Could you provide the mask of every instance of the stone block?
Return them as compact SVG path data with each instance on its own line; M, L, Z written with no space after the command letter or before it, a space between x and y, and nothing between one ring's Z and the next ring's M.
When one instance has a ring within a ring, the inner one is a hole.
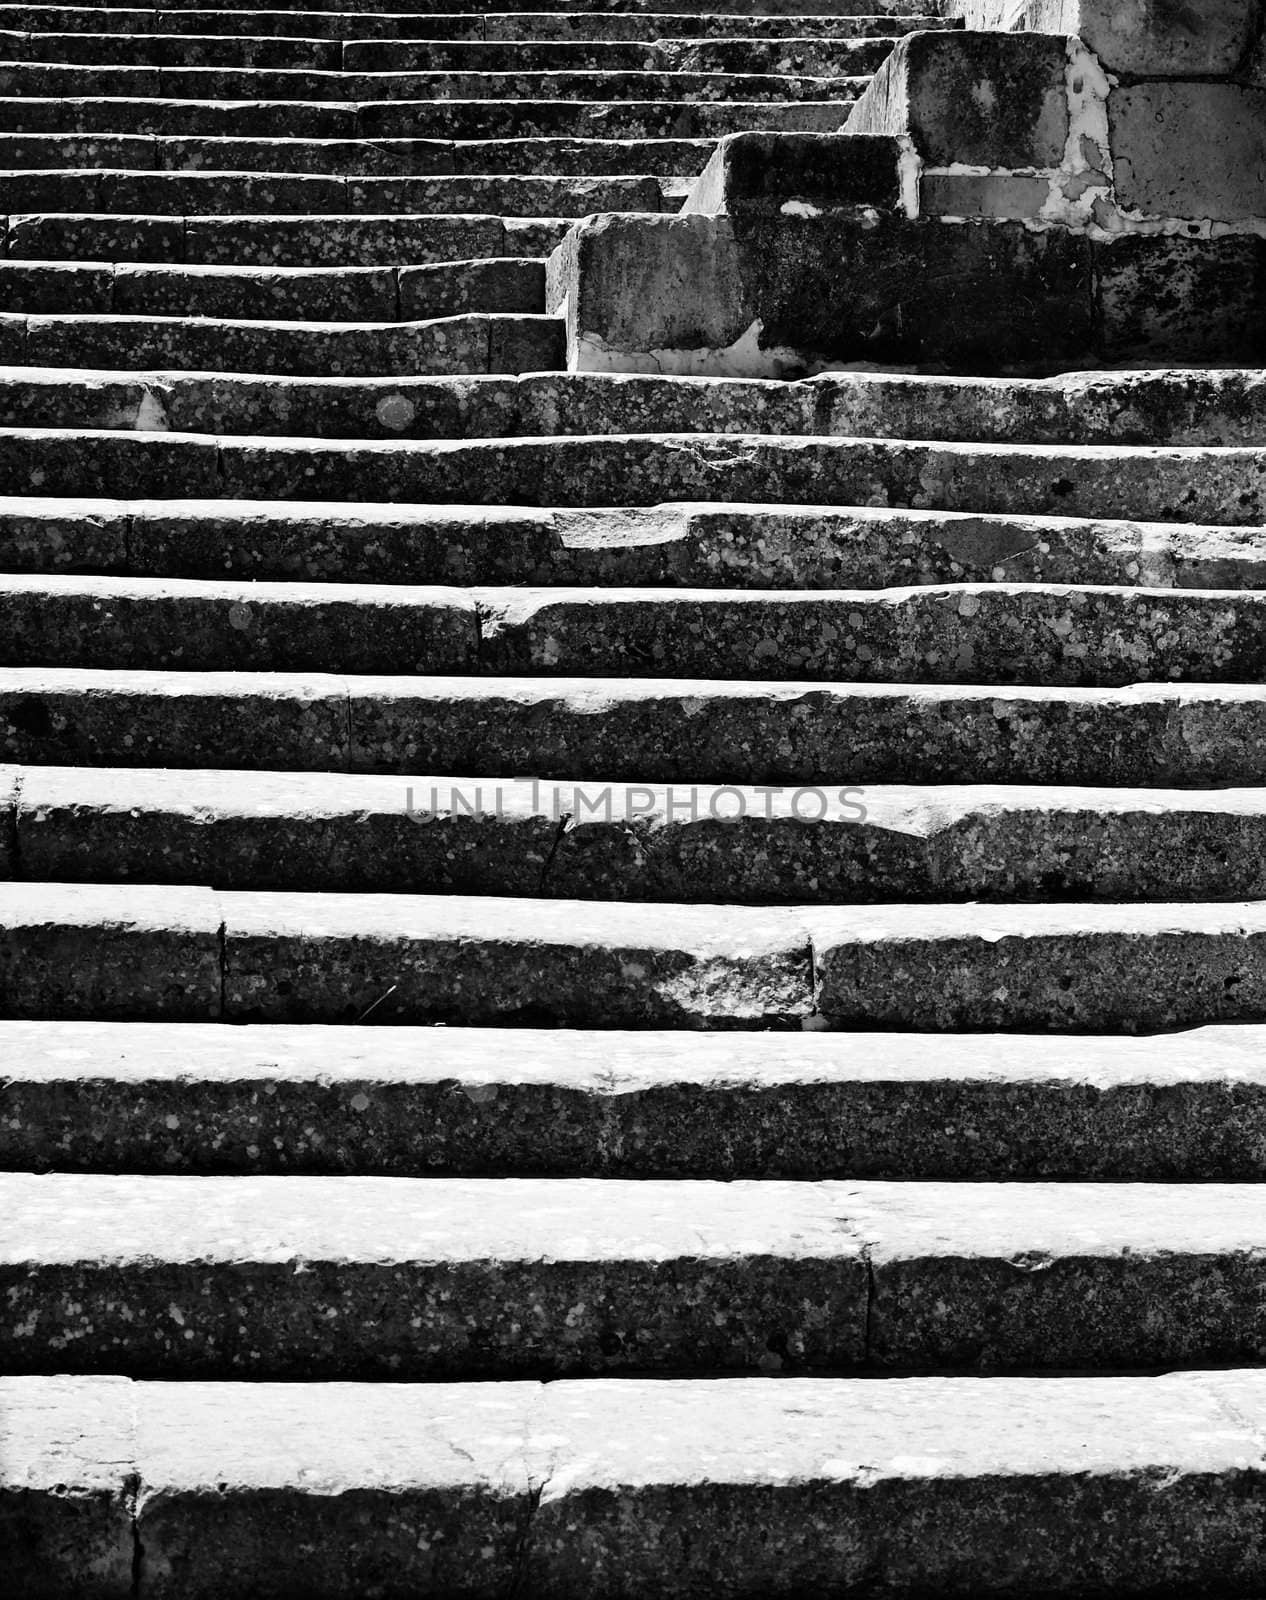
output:
M1258 237L1238 236L1210 240L1168 235L1125 235L1095 244L1095 266L1104 352L1110 361L1228 361L1238 365L1259 365L1266 357L1266 243Z
M1255 36L1258 19L1257 0L1201 0L1200 5L1175 5L1172 0L1015 0L1006 8L1013 19L1009 25L1040 33L1078 36L1109 71L1151 77L1219 77L1236 72Z
M925 164L1016 168L1057 166L1062 159L1069 128L1067 81L1069 62L1067 39L1002 33L949 31L916 33L902 39L856 103L845 126L846 132L908 136Z
M899 147L897 139L881 135L749 132L723 138L693 186L682 209L683 213L726 214L784 212L860 207L892 210L900 202Z
M576 369L789 377L859 362L930 364L957 370L993 371L1066 366L1095 359L1093 289L1089 240L1067 232L1033 232L1018 224L995 222L961 228L889 215L835 213L817 216L593 218L578 226L554 265L555 281L567 314L569 366Z
M1191 219L1196 222L1236 222L1266 216L1266 89L1231 83L1169 82L1116 87L1108 97L1108 114L1117 204L1125 211L1149 216Z

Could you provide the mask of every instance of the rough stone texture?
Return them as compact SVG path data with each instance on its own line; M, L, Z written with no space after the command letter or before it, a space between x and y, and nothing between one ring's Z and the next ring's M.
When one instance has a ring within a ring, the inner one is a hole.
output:
M846 126L848 132L907 136L924 162L937 167L955 164L993 168L1049 168L1061 163L1069 126L1065 79L1068 63L1064 38L1035 38L1021 34L958 31L950 33L920 33L901 39L854 105Z
M566 307L569 367L575 369L792 377L852 363L923 364L953 370L1005 371L1076 366L1094 358L1090 241L1070 234L1034 232L1003 221L966 229L899 216L810 207L807 212L674 217L597 217L576 226L552 267L547 303ZM996 290L999 278L1010 286L1002 298Z
M900 199L899 164L900 146L895 138L803 134L795 135L754 132L729 136L721 141L687 197L683 212L738 215L782 210L787 206L896 208Z
M847 912L815 911L811 918L820 1011L835 1025L877 1025L930 1028L963 1027L1140 1031L1214 1021L1248 1021L1266 1018L1266 904L1254 901L1228 905L1174 904L1167 906L1077 905L908 908L894 905Z
M441 896L274 894L225 894L218 898L224 920L224 1015L231 1020L502 1022L684 1028L787 1026L811 1011L808 939L790 912L733 909L721 923L709 907L658 907L503 899L460 900Z
M52 758L75 764L149 767L237 765L277 769L322 770L346 766L349 756L346 681L332 675L124 672L116 670L51 668L0 670L0 748L6 760L31 761Z
M132 1477L135 1454L133 1386L122 1377L103 1377L86 1383L67 1378L31 1379L6 1375L0 1379L0 1581L8 1594L28 1600L123 1600L132 1593L133 1554Z
M187 578L239 577L363 583L610 583L763 589L782 581L803 589L861 588L987 580L1233 590L1266 587L1266 566L1256 529L957 512L678 502L657 507L578 510L242 502L120 502L13 497L0 506L0 559L9 573L107 572ZM846 428L852 407L845 407L838 424ZM1197 388L1194 400L1212 405Z
M1256 34L1259 10L1252 0L1215 0L1198 8L1179 8L1154 0L1022 0L951 0L949 13L963 17L968 28L1019 30L1080 37L1110 71L1156 77L1213 77L1230 75L1240 66Z
M671 902L796 903L980 900L1242 900L1266 895L1266 804L1256 789L1222 791L817 785L805 787L564 783L521 780L31 767L0 778L10 814L11 875L37 881L206 882L233 889L484 894Z
M743 1599L784 1591L823 1597L878 1573L894 1594L971 1579L1001 1594L1013 1583L1019 1548L1027 1577L1053 1595L1128 1584L1250 1588L1261 1581L1262 1378L1256 1371L1148 1378L838 1381L808 1379L426 1386L132 1384L131 1459L140 1478L138 1524L154 1594L200 1600L248 1593L280 1600L291 1572L324 1600L377 1588L391 1600L427 1585L460 1597L501 1593L514 1572L525 1596L588 1596L620 1579L620 1594L688 1596L721 1582ZM4 1379L6 1397L25 1391L63 1428L113 1379ZM99 1446L91 1458L117 1484L125 1465Z
M207 1020L221 1016L221 917L215 895L198 888L115 887L56 883L0 883L0 1013L10 1017L140 1017Z
M722 1371L855 1366L866 1361L867 1270L861 1240L829 1185L522 1180L419 1182L388 1178L155 1178L4 1174L0 1266L4 1295L0 1353L7 1371L123 1371L136 1376L369 1377L449 1378L638 1370Z
M1262 217L1263 203L1260 174L1266 159L1266 89L1227 83L1181 82L1140 84L1115 88L1107 101L1117 201L1125 209L1146 216L1176 216L1223 222Z
M823 1033L657 1034L526 1029L360 1029L339 1027L0 1022L6 1074L0 1086L0 1167L10 1170L353 1174L456 1176L1148 1180L1260 1180L1266 1173L1266 1077L1259 1026L1211 1026L1151 1038L978 1034Z

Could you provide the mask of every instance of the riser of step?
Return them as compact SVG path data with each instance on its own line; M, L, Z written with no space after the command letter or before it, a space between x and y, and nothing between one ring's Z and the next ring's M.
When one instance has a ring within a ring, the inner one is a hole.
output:
M707 18L714 16L798 16L819 14L792 0L674 0L675 11ZM336 4L318 9L326 16L391 15L435 16L468 15L454 9L451 0L341 0ZM914 0L889 0L882 5L873 0L820 0L819 13L829 17L918 16L926 9ZM663 14L663 0L619 0L614 9L638 16L658 17ZM541 15L540 0L522 0L521 4L511 2L489 15L509 17ZM162 11L205 11L206 0L164 0ZM259 0L222 0L219 10L258 13L261 9ZM586 18L594 14L592 5L570 4L559 8L559 14ZM301 12L305 21L312 8L296 0L266 8ZM122 0L121 10L135 9L130 0ZM108 0L105 9L116 9Z
M495 779L518 776L585 782L760 784L995 783L1197 787L1266 783L1266 701L1257 687L1143 684L1126 690L849 686L640 679L347 678L331 675L171 673L0 668L0 757L23 764L349 771L384 774L454 773Z
M0 98L0 129L19 132L73 132L266 138L492 140L556 137L610 139L713 138L748 129L837 132L847 118L850 101L705 101L678 103L660 101L492 100L395 101L361 104L261 101L216 103L191 99L43 97Z
M490 1378L648 1371L712 1373L870 1369L1019 1370L1253 1360L1266 1334L1261 1257L1266 1250L1266 1197L1258 1184L1153 1185L708 1181L125 1176L0 1174L0 1356L7 1374L104 1371L165 1378ZM1214 1277L1217 1298L1200 1291Z
M973 684L1113 687L1145 682L1262 683L1266 678L1266 593L989 584L839 592L599 589L465 589L215 580L12 575L0 579L0 664L12 667L58 666L152 671L173 670L589 676L624 677L669 670L679 677L886 684Z
M359 102L425 100L656 100L672 103L701 100L778 101L829 101L847 108L870 80L864 76L654 71L572 71L328 72L278 69L62 65L38 63L0 64L0 96L100 97Z
M490 505L632 506L708 498L723 477L728 498L755 503L854 505L1260 526L1266 519L1266 448L1198 449L1001 445L707 434L580 437L449 442L206 437L194 434L3 429L0 494L283 499Z
M893 38L676 39L670 35L648 42L574 38L544 42L422 41L392 38L345 42L315 38L228 37L154 33L0 33L0 62L70 65L288 69L354 73L522 72L551 71L741 73L824 77L836 74L855 77L876 71L891 52Z
M417 39L452 41L620 40L653 41L670 38L801 39L895 38L909 32L954 28L957 21L931 16L760 15L659 13L563 12L480 14L441 14L312 12L95 8L34 5L0 5L0 28L10 32L148 34L350 40Z
M283 216L207 217L21 216L9 219L8 258L226 266L399 266L498 255L539 258L548 255L572 225L571 218L505 218L489 215L399 215L391 216Z
M372 310L390 321L439 270L348 269L345 281L336 269L194 269L11 262L0 265L0 289L10 304L34 287L63 304L40 320L0 315L1 342L27 362L49 361L49 369L0 367L0 417L6 425L110 428L142 403L174 431L368 438L476 439L617 434L704 433L1049 445L1254 446L1266 439L1266 387L1254 374L1166 372L1120 374L1109 379L1077 373L1050 380L947 378L866 373L831 374L800 382L564 372L532 374L518 379L416 378L297 381L140 370L148 345L143 326L105 319L102 313L136 311L151 284L166 297L160 315L187 298L190 316L218 314L198 301L204 286L223 298L239 283L275 319L283 314L274 297L288 285L367 286ZM166 336L174 353L196 355L207 335L193 321L172 325ZM479 271L540 279L540 264L509 259L482 263ZM118 362L115 370L81 370L98 351ZM453 261L442 270L454 276L476 269ZM269 329L256 329L257 348L268 349Z
M508 257L539 260L552 252L572 225L572 218L519 218L472 214L401 215L394 216L294 217L185 217L40 216L12 218L7 238L9 259L86 261L244 268L367 267L406 268L424 264L451 264L462 259Z
M508 1029L382 1030L205 1024L0 1022L6 1072L0 1083L0 1166L7 1170L353 1174L414 1176L739 1177L1130 1181L1261 1180L1266 1171L1266 1079L1261 1028L1241 1025L1135 1039L1129 1037L804 1033L657 1034Z
M1266 1022L1266 903L895 905L775 908L644 903L441 895L282 893L168 886L0 882L0 1014L15 1018L336 1023L554 1024L595 1028L761 1029L790 1027L1147 1032L1208 1022Z
M652 212L670 209L672 181L649 176L547 177L536 175L429 175L343 178L296 174L87 171L37 171L0 174L12 218L23 212L102 213L189 217L247 213L295 213L318 220L353 215L486 213L504 216L582 216L605 210ZM11 234L20 234L20 225L10 222Z
M173 318L73 317L42 319L0 319L0 348L13 360L35 360L45 364L90 355L100 360L118 361L130 346L137 360L157 365L184 362L202 370L222 364L226 369L286 374L371 373L512 374L565 367L565 324L555 317L480 312L398 324L359 326L355 324ZM161 421L161 409L150 405L132 414L141 426ZM387 414L402 402L383 396Z
M259 321L388 322L450 316L469 311L544 313L545 269L543 261L509 256L478 260L457 260L414 268L274 269L140 267L54 263L0 265L0 297L11 310L31 313L120 314L179 317L245 318ZM0 394L6 378L0 368Z
M1256 530L929 512L701 504L587 511L311 504L228 501L213 502L63 501L34 498L0 499L0 571L419 584L517 583L819 589L1000 581L1207 589L1266 589L1266 557Z
M1263 1374L1256 1370L1141 1377L851 1380L745 1378L437 1385L130 1383L121 1377L0 1379L6 1441L2 1502L18 1534L14 1570L23 1593L46 1600L69 1593L88 1559L104 1600L129 1600L135 1552L145 1552L144 1600L236 1600L276 1593L279 1569L301 1594L357 1600L374 1587L389 1600L424 1592L443 1600L517 1592L527 1600L589 1600L618 1580L625 1600L680 1600L714 1591L753 1600L794 1584L801 1595L830 1595L877 1586L898 1600L952 1592L967 1567L980 1594L1246 1593L1261 1589Z
M604 173L665 176L698 175L716 147L713 139L518 139L454 141L420 139L321 141L295 139L182 138L150 135L0 134L0 166L10 170L92 168L235 174L247 172L324 174L327 178L377 176L518 173L558 178L573 175L590 177Z
M1220 791L849 786L836 781L802 791L703 785L572 785L521 780L36 767L0 771L0 877L40 881L208 883L229 889L480 894L691 903L854 903L1028 900L1225 901L1266 898L1266 801L1258 789Z

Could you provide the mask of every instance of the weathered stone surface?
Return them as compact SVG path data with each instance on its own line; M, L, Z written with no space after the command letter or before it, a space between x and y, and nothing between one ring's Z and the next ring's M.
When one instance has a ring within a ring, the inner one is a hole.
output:
M0 1023L6 1074L0 1085L0 1168L173 1173L381 1173L401 1176L734 1177L939 1179L1260 1180L1266 1171L1266 1079L1260 1026L1213 1026L1146 1038L1057 1035L850 1033L658 1033L650 1050L646 1034L532 1029L381 1029L15 1021Z
M84 1383L57 1377L38 1379L0 1377L0 1580L9 1594L35 1600L121 1600L132 1594L134 1547L131 1507L131 1482L134 1458L134 1387L122 1377L103 1377Z
M422 1182L389 1178L208 1178L1 1174L0 1281L6 1286L0 1348L7 1371L104 1370L178 1377L485 1377L637 1370L739 1371L855 1366L866 1361L867 1268L862 1240L830 1185L520 1180Z
M1196 9L1176 8L1156 0L1048 0L1012 0L1005 10L1016 20L1003 23L1014 28L1017 22L1036 32L1078 36L1110 71L1156 77L1213 77L1231 75L1240 65L1256 31L1258 12L1251 0L1215 0ZM968 27L990 25L971 20L980 0L968 0L966 7L957 0L954 8L966 17Z
M803 589L859 588L969 581L1055 582L1230 590L1266 587L1266 554L1255 529L926 511L676 502L665 506L587 511L304 503L88 501L11 497L0 504L0 560L7 572L110 572L173 577L240 577L381 583L623 583L762 588L781 581Z
M588 902L430 896L273 894L223 894L218 901L224 920L224 1015L234 1020L501 1022L536 1022L599 1027L755 1027L794 1025L811 1010L810 945L792 913L734 908L720 924L710 908L689 906L597 905Z
M1115 87L1107 102L1117 201L1124 210L1146 216L1190 218L1198 222L1234 222L1262 216L1264 206L1261 175L1266 161L1266 89L1228 83L1174 82Z
M137 1531L145 1554L144 1592L161 1600L221 1600L228 1594L279 1600L294 1593L350 1599L372 1592L394 1600L426 1591L460 1600L493 1600L515 1582L536 1493L524 1446L541 1393L537 1384L260 1384L185 1383L136 1386Z
M0 1012L9 1017L64 1017L214 1019L221 1015L221 914L212 892L196 888L0 883Z
M895 1592L950 1584L965 1570L1001 1591L1016 1578L1055 1594L1125 1582L1249 1588L1260 1580L1261 1376L1250 1370L1152 1378L851 1381L809 1379L472 1385L120 1384L136 1414L129 1459L140 1472L138 1523L155 1593L200 1599L238 1592L280 1597L284 1570L333 1597L361 1593L371 1581L393 1598L424 1584L460 1597L500 1593L516 1571L527 1594L588 1596L618 1571L628 1591L683 1597L727 1577L736 1595L769 1594L790 1575L804 1594L824 1594L878 1572ZM66 1429L113 1379L5 1379L5 1397L26 1391ZM121 1482L125 1463L100 1446L91 1453L110 1483Z
M882 1025L931 1029L959 1027L1143 1031L1215 1021L1256 1021L1266 1018L1266 908L1260 900L1223 905L1176 903L1162 906L1076 905L909 908L891 905L844 913L819 910L811 914L820 1012L835 1025Z
M1248 236L1194 239L1163 235L1126 235L1095 246L1099 308L1105 345L1121 360L1200 362L1221 359L1237 349L1241 360L1257 362L1266 357L1266 348L1259 344L1262 273L1262 240Z
M33 880L199 882L240 889L539 895L588 900L761 903L987 900L1239 900L1266 896L1266 810L1257 790L1222 791L854 786L826 783L804 787L566 783L444 778L32 767L8 781L10 875Z
M955 164L993 168L1057 167L1063 157L1069 126L1066 80L1068 61L1065 39L1005 33L957 31L919 33L901 39L859 98L847 122L847 132L909 136L918 155L933 167Z
M237 764L276 769L323 770L348 764L347 683L338 677L318 673L296 677L199 672L165 673L59 668L0 671L0 750L6 760L32 761L39 750L72 764L158 766Z
M821 214L591 218L576 227L552 264L547 304L566 308L569 366L574 370L662 371L785 378L859 362L930 365L953 370L1012 371L1084 365L1095 348L1090 243L1083 237L997 221L965 229L891 215L822 210Z
M788 135L756 132L732 135L722 140L689 194L682 211L690 213L742 215L784 211L785 207L876 207L894 210L900 201L899 159L900 147L896 138L815 134Z
M1 660L7 665L46 665L57 661L67 667L118 667L124 670L203 669L214 671L260 670L362 672L458 672L478 669L479 617L474 597L460 590L331 585L273 584L171 579L14 576L0 581Z

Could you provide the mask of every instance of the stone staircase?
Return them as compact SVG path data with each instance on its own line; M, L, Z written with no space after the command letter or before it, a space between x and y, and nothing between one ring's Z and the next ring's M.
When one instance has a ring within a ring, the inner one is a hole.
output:
M949 19L786 10L446 13L415 0L339 12L234 8L0 6L0 139L7 224L0 293L0 1405L0 1591L21 1600L798 1597L1255 1596L1266 1579L1266 895L1266 386L1255 370L1105 371L1039 379L852 371L797 382L566 372L562 319L545 315L545 255L590 211L674 212L726 132L835 131L898 35Z

